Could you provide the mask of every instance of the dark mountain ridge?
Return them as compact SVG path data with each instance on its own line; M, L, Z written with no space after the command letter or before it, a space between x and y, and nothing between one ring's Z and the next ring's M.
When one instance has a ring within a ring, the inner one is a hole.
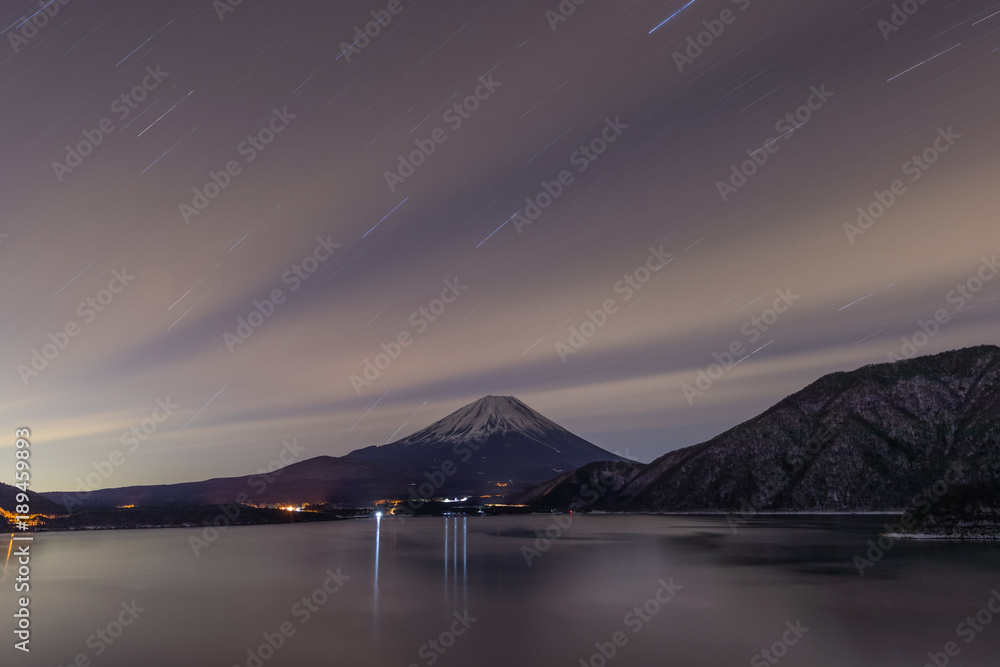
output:
M451 494L484 495L497 501L513 493L517 495L560 472L569 471L590 462L624 460L571 433L514 398L487 396L462 408L410 436L383 446L362 448L343 457L321 456L291 464L274 472L185 483L104 489L90 492L58 492L45 495L65 509L92 508L213 505L236 502L259 505L335 504L361 506L385 499L407 500L431 478L445 480L433 486L431 494L418 492L423 499Z
M594 509L644 511L712 511L751 514L760 511L889 511L924 503L923 492L943 480L951 488L1000 488L1000 347L981 346L891 363L871 365L849 372L836 372L823 377L754 418L706 442L668 453L647 465L633 469L593 505ZM611 466L595 465L536 488L524 500L541 505L561 506L573 488L611 473Z
M80 507L95 508L194 505L214 505L237 502L256 505L291 505L331 503L349 503L378 498L380 493L398 494L402 491L399 484L386 479L384 471L363 461L326 456L320 456L291 464L274 472L226 478L217 478L196 482L103 489L90 492L58 492L45 495L68 510Z
M29 490L27 493L29 500L28 504L32 514L54 515L64 513L64 509L41 494ZM21 490L14 486L0 483L0 509L11 514L16 514L17 496Z

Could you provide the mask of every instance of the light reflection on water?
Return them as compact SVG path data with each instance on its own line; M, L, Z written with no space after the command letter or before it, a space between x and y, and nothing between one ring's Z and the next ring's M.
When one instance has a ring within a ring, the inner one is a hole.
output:
M468 604L467 573L467 531L468 517L464 516L444 517L444 556L443 560L444 580L444 601L452 608L467 608ZM461 553L461 568L459 568L459 553ZM449 571L449 560L451 564Z
M437 666L577 665L621 629L629 638L608 666L749 664L753 655L780 637L786 623L800 619L811 631L781 659L781 665L918 667L955 637L956 625L982 607L1000 582L997 545L906 544L897 546L861 578L851 560L877 532L880 519L769 519L756 521L733 534L724 519L707 517L605 516L575 517L572 527L528 567L522 553L553 520L547 516L410 518L386 518L301 525L230 528L196 559L187 541L194 530L113 531L38 535L32 562L33 648L30 665L68 665L82 652L97 666L178 665L247 665L248 655L285 621L296 631L263 665L303 667L329 663L356 666L429 664L420 649L447 630L464 611L478 620L435 661ZM114 620L123 603L134 599L146 611L96 658L87 638ZM965 646L956 665L995 665L1000 654L1000 619ZM684 588L634 635L624 621L630 611L652 598L662 581L671 578ZM303 623L293 609L339 568L349 579ZM0 593L3 618L11 619L13 602L9 581Z

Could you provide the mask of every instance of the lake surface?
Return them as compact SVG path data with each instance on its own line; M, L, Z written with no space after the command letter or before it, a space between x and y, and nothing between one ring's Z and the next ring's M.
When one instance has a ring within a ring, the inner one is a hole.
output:
M860 577L852 558L865 553L884 519L823 517L761 518L733 532L724 519L714 517L576 516L564 531L548 516L382 519L310 524L228 528L196 557L188 538L203 535L201 530L149 530L38 534L32 562L33 649L30 658L11 649L12 580L0 585L5 641L2 664L69 665L82 654L93 666L426 666L682 666L769 665L920 667L952 641L959 652L947 664L996 666L1000 661L1000 619L975 631L958 625L985 609L1000 581L1000 546L991 544L898 543ZM536 544L537 532L547 530L558 539ZM539 548L528 566L523 548ZM279 648L265 645L265 632Z

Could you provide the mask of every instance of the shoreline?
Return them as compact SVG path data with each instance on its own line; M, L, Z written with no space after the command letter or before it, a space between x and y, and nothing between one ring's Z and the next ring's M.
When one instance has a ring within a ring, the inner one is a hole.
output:
M48 525L38 525L23 533L88 532L111 530L200 529L214 526L213 519L218 517L218 506L198 506L192 507L108 510L55 517L47 521ZM237 519L225 522L225 527L297 524L375 518L372 508L354 508L321 512L311 511L291 512L255 509L249 517L244 514ZM1000 526L978 528L966 536L935 532L909 533L879 533L896 540L971 542L989 542L1000 541ZM866 519L896 516L898 511L865 511L855 512L835 511L759 512L747 520L786 518L825 518ZM658 512L641 511L621 512L598 511L573 514L587 516L615 516L703 517L723 520L736 514L730 512L714 511ZM448 516L543 516L569 513L561 510L542 510L531 512L499 512L495 510L491 512L449 512L406 515L406 519L437 518ZM7 523L0 531L18 535L15 525ZM177 517L175 521L159 522L160 518L171 516ZM395 517L385 514L386 521Z

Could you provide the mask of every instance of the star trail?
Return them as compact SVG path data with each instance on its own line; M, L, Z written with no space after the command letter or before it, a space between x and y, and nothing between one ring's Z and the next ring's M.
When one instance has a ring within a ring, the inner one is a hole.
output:
M514 395L591 442L645 460L713 437L827 373L887 361L944 307L950 318L918 348L921 354L998 341L997 188L1000 28L995 3L811 2L749 0L600 2L306 1L112 3L101 0L15 1L0 8L0 101L4 154L0 162L0 270L3 304L3 406L10 428L31 425L38 490L71 490L138 425L143 441L105 485L156 484L254 472L294 437L311 456L340 454L405 435L483 395ZM685 391L706 367L742 350L703 394ZM179 407L143 431L159 400Z

